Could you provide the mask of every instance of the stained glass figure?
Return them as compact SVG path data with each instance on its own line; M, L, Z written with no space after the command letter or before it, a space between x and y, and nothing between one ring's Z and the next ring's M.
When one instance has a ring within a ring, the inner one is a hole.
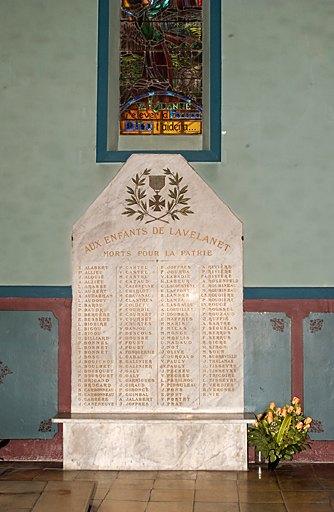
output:
M120 57L120 135L197 135L202 133L202 0L121 0Z

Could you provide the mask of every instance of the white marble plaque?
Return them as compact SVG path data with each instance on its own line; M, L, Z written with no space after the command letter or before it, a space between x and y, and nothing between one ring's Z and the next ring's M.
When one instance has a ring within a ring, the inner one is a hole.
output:
M75 225L73 233L73 306L72 329L72 413L96 412L243 412L244 405L243 394L242 263L242 223L180 155L132 155L113 180Z

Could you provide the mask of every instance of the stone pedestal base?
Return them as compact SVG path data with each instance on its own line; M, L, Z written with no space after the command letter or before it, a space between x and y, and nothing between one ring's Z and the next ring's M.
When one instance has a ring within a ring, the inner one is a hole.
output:
M252 423L251 419L242 414L107 414L93 415L73 414L67 417L59 417L53 421L63 423L64 453L64 469L69 470L89 469L96 470L247 470L247 423Z

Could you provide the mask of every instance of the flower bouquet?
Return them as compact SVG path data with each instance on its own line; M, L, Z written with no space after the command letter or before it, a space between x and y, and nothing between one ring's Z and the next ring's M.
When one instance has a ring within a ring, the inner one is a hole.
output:
M291 460L295 453L300 452L310 446L308 442L308 434L312 421L311 417L304 417L298 397L294 397L291 402L283 407L277 407L275 403L271 402L267 410L257 416L254 425L250 426L248 433L248 438L249 444L255 447L262 455L264 459L268 461L268 469L274 469L281 460Z

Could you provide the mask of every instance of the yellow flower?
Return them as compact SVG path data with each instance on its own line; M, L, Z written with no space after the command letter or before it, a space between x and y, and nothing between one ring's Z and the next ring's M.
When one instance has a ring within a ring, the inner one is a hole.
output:
M306 431L310 428L310 424L306 424L304 427L304 431L305 429Z
M271 402L269 405L269 409L275 409L276 405L275 402Z
M312 420L313 421L311 417L307 417L304 421L304 424L307 425L311 424Z
M301 421L297 423L296 427L299 431L300 430L304 427L303 421L302 423Z
M267 420L269 424L273 422L273 415L271 411L269 411L267 415Z
M281 411L281 415L284 417L286 417L287 413L287 411L285 407L283 407Z
M300 403L300 399L299 398L295 396L294 398L293 396L292 403L293 404L295 405Z
M296 415L300 415L302 411L300 406L298 408L297 406L295 413L296 411Z
M289 412L287 413L292 413L294 411L294 407L293 406L289 406L287 410Z
M257 427L259 423L257 422L259 421L255 421L254 424L255 427Z

